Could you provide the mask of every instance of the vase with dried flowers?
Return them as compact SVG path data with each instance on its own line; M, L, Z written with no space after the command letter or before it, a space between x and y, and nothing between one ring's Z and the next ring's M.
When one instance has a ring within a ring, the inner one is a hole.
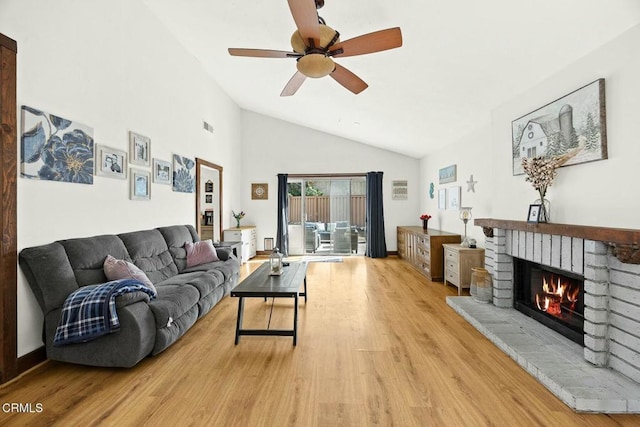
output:
M531 183L534 188L538 191L540 198L535 203L541 205L541 209L539 222L550 222L550 202L545 198L548 187L551 186L557 174L557 169L573 156L574 153L556 157L547 157L541 156L530 158L522 158L522 165L526 176L525 180Z
M420 220L422 220L423 226L423 231L425 231L425 233L428 229L428 222L431 217L431 215L427 214L423 214L420 216Z

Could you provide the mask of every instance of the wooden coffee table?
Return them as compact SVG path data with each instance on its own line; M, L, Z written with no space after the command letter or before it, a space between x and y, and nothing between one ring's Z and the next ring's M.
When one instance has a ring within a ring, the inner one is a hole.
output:
M291 262L283 268L283 274L279 276L269 276L269 262L265 262L240 283L237 287L232 290L230 296L239 298L235 340L235 345L239 343L240 335L264 336L268 335L281 336L292 336L294 347L297 343L298 298L302 295L307 302L307 284L306 280L307 262ZM244 306L244 299L249 297L272 298L294 298L294 310L293 329L289 330L273 329L242 329ZM304 285L304 292L299 292L301 283Z

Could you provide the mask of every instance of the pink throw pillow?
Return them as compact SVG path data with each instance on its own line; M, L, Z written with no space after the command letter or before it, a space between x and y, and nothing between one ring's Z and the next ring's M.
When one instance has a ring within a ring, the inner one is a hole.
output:
M103 265L104 273L108 280L133 279L139 281L157 293L157 290L145 273L132 263L125 260L119 260L109 254L105 260Z
M207 240L194 243L190 242L185 242L186 258L187 267L192 267L198 265L220 260L219 259L215 247L214 247L211 239Z

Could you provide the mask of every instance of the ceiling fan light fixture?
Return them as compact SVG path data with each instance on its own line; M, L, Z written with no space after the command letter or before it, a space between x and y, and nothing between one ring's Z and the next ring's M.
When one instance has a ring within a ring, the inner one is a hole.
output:
M297 68L299 72L310 78L320 78L329 75L335 68L335 64L331 58L319 53L314 53L312 54L308 54L300 58L297 62Z
M291 44L293 51L294 51L298 53L304 53L307 47L303 40L301 35L300 34L297 30L292 34L291 39Z
M339 34L329 26L320 24L319 27L320 34L319 45L313 47L327 49L339 41ZM309 47L297 29L291 36L291 45L293 50L298 53L304 53Z

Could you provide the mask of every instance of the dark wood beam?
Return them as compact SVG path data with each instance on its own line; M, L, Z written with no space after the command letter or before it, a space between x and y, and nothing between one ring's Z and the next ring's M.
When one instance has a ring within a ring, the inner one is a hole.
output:
M616 228L565 224L547 223L531 223L523 221L506 220L487 218L479 218L474 220L475 226L533 232L554 235L560 235L610 243L633 245L638 245L640 242L640 230Z
M17 119L16 80L16 64L17 42L1 34L0 35L0 189L2 196L0 203L0 221L2 225L2 238L0 254L0 383L4 383L18 375L17 344L17 191Z
M620 261L625 263L640 264L640 230L630 229L565 224L545 223L531 223L523 221L506 220L487 218L479 218L474 220L474 225L482 227L486 236L492 237L493 229L498 229L513 230L545 234L565 236L603 242L612 247L612 252Z

